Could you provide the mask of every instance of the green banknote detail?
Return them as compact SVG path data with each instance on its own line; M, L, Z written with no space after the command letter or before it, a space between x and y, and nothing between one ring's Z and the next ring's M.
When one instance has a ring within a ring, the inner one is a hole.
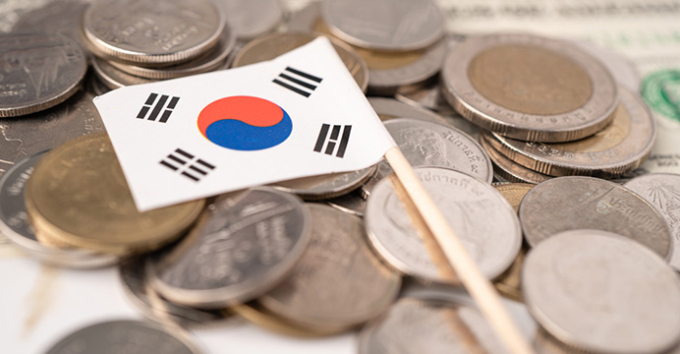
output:
M666 69L653 72L649 74L643 79L641 91L641 95L652 110L666 117L680 122L680 70L670 69Z

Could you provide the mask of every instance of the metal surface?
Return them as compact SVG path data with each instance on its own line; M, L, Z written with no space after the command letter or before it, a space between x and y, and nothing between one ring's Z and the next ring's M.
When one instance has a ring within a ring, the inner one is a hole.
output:
M114 353L137 354L159 353L170 354L197 354L201 353L197 346L188 339L188 334L175 328L172 329L148 322L129 320L116 320L93 324L80 329L62 339L48 350L45 354L70 354L75 352L80 353Z
M45 238L58 240L69 245L114 254L124 254L154 250L176 239L194 222L204 205L203 199L141 213L136 208L132 196L109 139L106 133L96 133L73 139L48 152L38 163L26 186L25 197L28 214L38 237L44 234Z
M448 169L427 167L416 168L416 172L426 190L432 197L480 270L483 275L490 279L494 279L505 271L514 260L520 248L522 240L520 225L515 212L502 194L489 185L468 175ZM447 279L441 269L441 265L436 263L427 242L418 233L395 191L389 179L383 179L375 188L368 199L365 217L370 243L380 256L395 268L408 275L435 282L448 282L458 284L459 280Z
M445 61L442 75L445 96L457 111L481 127L507 137L528 141L557 142L572 141L594 134L610 123L618 103L617 85L608 70L594 58L577 47L564 41L526 34L494 34L477 37L470 37L450 52Z
M247 41L267 33L272 32L281 24L283 20L284 10L280 0L250 0L246 1L238 0L216 0L218 6L222 7L226 16L228 23L232 26L237 37L241 41Z
M150 283L162 296L176 303L199 308L220 308L254 299L270 290L286 278L301 257L310 239L310 216L303 203L297 197L269 188L255 188L241 195L232 203L229 197L218 197L185 239L166 253L150 259L148 265Z
M494 166L494 172L504 179L510 182L521 183L526 183L537 184L545 181L553 177L529 169L510 160L494 148L491 143L488 142L490 138L488 133L485 133L480 137L479 142L491 160Z
M331 30L333 34L347 42L360 47L376 50L397 51L405 51L422 49L434 43L444 35L444 16L440 8L432 0L325 0L322 4L321 11L322 17Z
M92 101L93 97L90 93L79 92L61 105L42 112L16 118L7 118L0 120L0 175L13 166L13 164L24 158L43 151L51 149L75 137L97 132L104 131L104 126L97 110Z
M226 19L210 0L195 0L189 4L181 0L165 0L161 2L150 0L116 0L95 2L85 12L83 18L83 30L86 44L96 55L124 62L144 64L148 66L161 66L185 62L204 54L216 45L226 23Z
M680 175L672 174L648 174L631 179L622 186L636 193L657 208L668 224L673 238L673 247L670 259L670 263L676 270L680 270Z
M503 137L497 134L483 134L487 142L506 156L517 163L539 172L550 175L558 176L569 175L590 175L604 177L617 176L630 171L640 166L650 153L656 140L656 123L649 109L640 96L620 87L621 104L615 113L612 123L594 135L577 141L557 144L525 142Z
M543 242L530 252L525 260L522 276L524 298L532 314L545 330L563 342L585 351L604 353L659 353L675 345L680 337L680 318L676 315L680 310L680 283L677 275L660 257L638 243L616 234L595 230L575 230L558 234Z
M498 339L484 317L478 310L460 303L409 298L403 298L391 307L389 311L363 328L359 336L358 354L419 354L423 353L434 354L494 353L507 353L507 351Z
M275 183L272 187L286 192L295 194L306 200L319 200L333 198L341 196L351 192L359 187L375 174L377 169L376 165L368 168L351 172L337 173L307 177L284 181Z
M668 258L673 247L673 242L668 225L656 208L636 194L617 184L603 180L589 177L561 177L549 180L534 187L524 198L520 206L519 215L525 238L531 246L536 246L545 240L560 232L579 229L593 229L611 232L630 238L648 247L664 259Z
M366 244L362 220L322 204L307 204L312 215L312 236L309 246L295 267L290 277L270 292L258 300L263 307L286 320L300 325L330 332L343 331L368 320L382 313L396 298L401 283L399 274L381 263Z
M9 35L0 35L0 66L2 70L0 77L0 117L16 117L44 110L63 102L74 94L78 89L85 76L87 64L83 51L75 41L63 35L55 34L11 34Z
M32 173L35 165L45 153L43 152L26 158L18 162L0 179L0 232L16 245L33 257L52 265L80 268L89 268L100 267L116 263L118 258L114 256L75 248L58 248L49 246L38 240L28 219L24 197L25 184Z

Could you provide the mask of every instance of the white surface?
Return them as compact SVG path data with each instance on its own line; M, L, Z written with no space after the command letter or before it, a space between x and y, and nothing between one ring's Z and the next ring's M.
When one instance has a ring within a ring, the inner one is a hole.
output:
M143 211L253 186L301 177L363 169L377 163L394 142L327 38L321 37L273 60L239 68L155 83L124 87L95 98L94 102L103 120L139 210ZM197 119L204 108L218 99L236 96L251 96L269 100L282 108L289 114L293 127L290 136L280 144L266 149L254 151L240 151L224 148L206 139L197 128ZM178 147L212 164L218 166L197 183L158 163ZM332 125L353 126L344 158L312 151L323 123ZM293 92L271 82L288 66L323 78L309 98ZM181 97L167 124L135 118L151 93Z

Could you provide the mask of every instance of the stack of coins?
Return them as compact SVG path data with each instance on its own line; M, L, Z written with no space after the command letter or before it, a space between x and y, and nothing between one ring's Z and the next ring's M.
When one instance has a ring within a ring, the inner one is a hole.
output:
M494 34L465 39L449 52L444 65L442 75L444 97L459 113L484 130L480 141L493 160L498 173L511 182L539 183L553 176L583 175L610 178L618 177L640 166L651 151L656 136L655 123L651 114L639 95L619 85L605 65L575 44L566 41L525 34Z
M160 2L150 1L117 0L106 2L97 2L88 7L83 13L81 33L84 44L94 55L92 63L97 78L109 89L198 74L223 68L236 43L236 35L227 23L226 18L213 2L206 0L195 2L190 6L182 1L174 0Z
M494 34L472 38L444 33L443 12L430 0L326 0L310 4L288 17L278 0L197 2L134 0L86 2L59 1L25 14L9 35L0 36L0 114L4 138L0 146L0 233L38 260L61 266L83 268L118 265L121 285L132 306L155 322L125 321L99 323L80 330L54 345L49 353L64 353L76 346L136 344L139 352L200 353L184 331L207 325L226 331L246 320L271 331L297 337L326 336L361 328L358 353L504 352L496 335L462 288L462 284L420 219L406 212L411 206L387 163L352 172L300 178L139 214L89 92L100 94L111 89L252 64L272 58L326 35L404 154L482 272L516 306L531 313L529 334L538 353L601 352L663 352L677 345L680 335L680 285L673 269L680 272L680 176L647 174L620 185L601 178L616 178L640 165L654 144L656 125L637 93L636 72L614 56L585 44L524 34ZM89 59L95 75L85 79Z

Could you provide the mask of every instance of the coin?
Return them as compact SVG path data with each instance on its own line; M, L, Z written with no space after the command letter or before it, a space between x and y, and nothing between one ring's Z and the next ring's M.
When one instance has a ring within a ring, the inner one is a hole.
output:
M415 167L424 166L429 166L450 168L467 174L490 184L494 175L490 160L482 148L474 139L455 128L427 121L403 118L384 121L385 126L410 164ZM376 183L386 176L393 172L387 161L383 161L378 164L378 171L369 182L361 187L362 193L366 196L370 194Z
M442 117L435 113L430 111L409 105L391 98L375 97L369 97L368 100L372 107L383 122L395 118L408 118L419 119L442 124L446 124L446 121Z
M311 1L302 8L292 13L288 18L286 22L286 32L310 33L314 31L315 26L320 19L321 3L320 1Z
M175 64L191 60L205 53L217 44L226 22L225 18L210 0L196 0L189 4L181 0L165 0L161 2L149 0L117 0L95 2L83 14L83 31L86 45L98 56L123 62L143 64L147 66L159 66Z
M330 206L342 211L359 217L363 217L365 212L366 204L366 199L363 198L360 192L356 191L351 193L338 197L327 200L326 199L326 203Z
M669 228L664 219L653 206L636 194L615 183L595 178L574 176L551 179L535 186L524 198L520 206L519 215L525 238L530 245L534 247L553 235L565 231L579 229L593 229L611 232L625 236L643 244L665 259L669 256L673 245Z
M96 96L100 96L112 90L101 82L94 73L90 72L86 80L85 85L85 91L90 93Z
M110 90L114 90L118 88L135 85L157 82L157 80L147 79L129 74L115 67L108 61L95 57L92 61L92 65L94 73L99 80Z
M273 59L289 51L304 45L317 38L317 35L302 33L273 33L256 39L250 42L241 49L234 60L232 67L239 67ZM339 41L330 38L334 48L352 76L361 89L365 92L369 79L367 66L363 59L349 46Z
M176 328L171 329L154 323L131 320L115 320L89 325L70 334L51 347L45 354L98 353L106 352L111 353L142 354L153 353L176 354L197 354L201 352L195 344L189 340L188 334Z
M499 293L509 299L519 302L523 302L523 296L521 290L521 273L524 260L529 248L522 246L515 260L505 273L498 277L493 283L494 286Z
M15 163L22 159L42 151L51 149L72 138L87 134L104 130L104 126L97 110L92 101L93 95L81 92L76 94L61 105L42 112L16 118L8 118L0 120L0 175L4 174Z
M563 342L588 352L625 353L656 353L664 351L677 343L680 338L680 318L676 315L680 310L680 283L676 273L656 254L639 244L619 235L597 230L574 230L557 234L534 248L527 256L522 274L522 289L528 309L545 330Z
M38 240L29 222L24 199L24 191L26 183L33 171L34 166L45 153L42 152L19 161L0 179L0 232L16 245L32 256L44 262L60 266L83 268L89 268L109 265L117 262L117 257L113 256L75 248L67 249L57 248L46 245Z
M673 247L670 259L670 265L680 271L680 175L672 174L646 174L632 179L624 184L624 187L636 193L657 208L668 224L673 238Z
M363 328L359 336L358 354L413 354L428 353L432 354L495 353L507 353L506 349L498 339L482 314L474 308L458 303L446 301L425 300L410 298L402 298L390 308L388 312L371 322Z
M640 166L650 153L656 139L656 124L652 115L640 96L620 87L621 104L615 113L613 123L591 137L572 142L556 144L537 143L520 141L503 137L497 134L484 133L487 142L507 157L516 162L535 171L554 176L571 175L590 175L602 177L613 177L635 169Z
M395 118L406 118L421 119L451 126L461 130L472 137L477 138L480 133L479 128L462 117L457 115L455 116L441 116L429 110L416 106L411 105L391 98L375 97L368 97L369 102L378 115L381 120L384 121Z
M484 36L470 37L450 52L445 61L442 76L445 97L458 112L482 128L496 132L501 135L526 141L557 142L572 141L592 135L606 126L613 118L613 114L618 104L617 85L608 70L594 58L574 45L564 41L527 34L494 34Z
M125 254L156 249L178 238L196 219L204 205L203 199L141 213L136 208L129 188L107 135L103 132L75 138L50 151L38 162L26 186L25 197L27 211L38 236L42 233L72 246L115 254Z
M496 150L488 141L488 136L486 133L480 137L479 141L492 162L494 167L494 172L496 173L502 178L510 182L521 183L526 183L537 184L545 181L553 177L529 169L512 161Z
M368 168L356 171L349 172L335 173L323 175L306 177L290 180L278 182L271 186L286 192L295 194L306 200L318 200L338 197L348 193L356 189L370 178L376 171L376 165Z
M56 33L60 33L68 37L78 43L84 51L85 47L80 34L82 14L88 5L84 0L68 0L52 2L28 12L22 15L12 28L12 32L41 33L51 34Z
M149 285L145 267L146 257L133 257L125 260L119 265L119 277L127 297L134 306L147 317L162 324L169 323L175 324L185 328L225 322L234 316L228 309L208 310L204 310L178 305L168 301L162 297Z
M62 103L76 92L84 78L87 67L86 60L82 50L74 40L59 34L12 34L8 35L0 35L0 65L3 69L0 75L0 117L16 117L44 110Z
M228 22L233 28L239 41L248 41L265 34L273 31L280 25L283 20L284 11L280 0L251 0L247 1L233 0L220 0L216 3L223 8Z
M333 34L347 42L360 47L376 50L395 51L405 51L422 49L436 42L443 37L445 28L445 21L443 13L433 1L427 0L325 0L321 7L321 15Z
M581 48L600 61L610 72L618 84L633 92L640 92L642 79L638 70L634 62L629 59L621 53L585 40L577 40L573 43Z
M517 215L508 202L497 190L488 184L463 173L448 169L429 167L420 167L415 169L417 175L480 270L488 279L494 279L505 271L515 259L522 243L522 235ZM379 255L395 268L408 275L434 282L459 284L459 280L447 277L442 268L449 265L436 262L437 255L432 253L431 240L427 239L415 228L389 178L385 178L378 183L368 199L365 217L366 227L370 243Z
M151 258L148 264L151 284L161 295L175 303L200 308L218 308L251 300L270 290L286 278L301 257L310 239L310 216L303 203L295 196L269 188L257 188L244 193L232 204L228 198L220 197L213 203L187 237L171 250L158 257Z
M427 80L429 81L419 85L401 86L395 94L396 99L407 104L428 109L436 112L442 115L458 116L458 114L445 99L441 91L441 87L438 80Z
M235 305L229 308L247 320L258 326L276 333L289 336L305 338L322 336L334 334L334 331L325 331L322 329L314 327L303 327L297 324L288 321L272 313L257 302L253 301L248 303Z
M521 202L526 195L535 185L524 183L508 183L494 186L512 206L516 213L518 213Z
M282 318L303 327L310 327L327 332L337 332L345 330L373 318L385 310L396 298L401 283L399 274L382 264L373 254L366 243L362 220L325 205L317 204L307 204L312 216L312 234L309 246L295 267L289 278L258 300L264 308Z
M108 64L128 74L150 80L160 80L176 78L203 73L219 69L224 65L227 58L235 46L236 40L234 33L228 25L225 25L221 36L216 46L207 53L194 60L177 65L159 68L151 68L112 61L108 62Z

